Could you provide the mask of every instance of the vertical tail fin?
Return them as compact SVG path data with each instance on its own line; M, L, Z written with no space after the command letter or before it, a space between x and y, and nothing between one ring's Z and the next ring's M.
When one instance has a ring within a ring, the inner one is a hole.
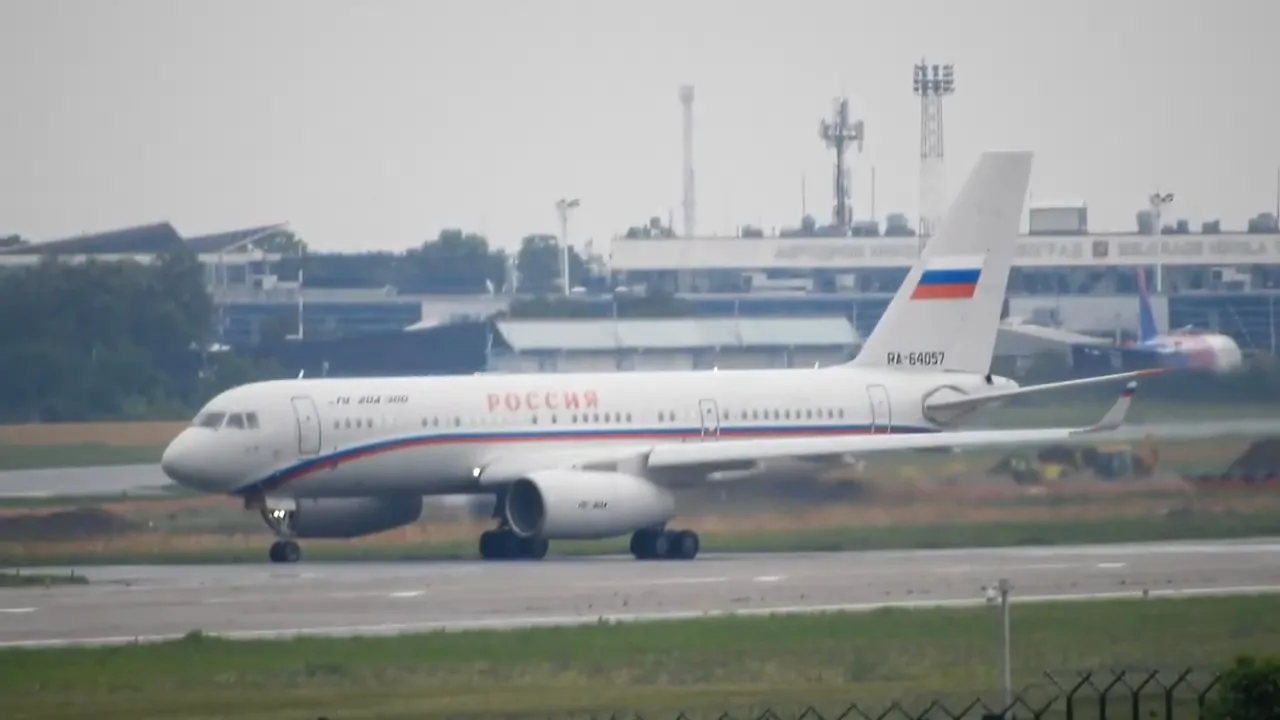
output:
M860 351L848 366L952 371L985 374L990 371L1007 283L1015 252L1024 201L1028 188L1033 154L1028 151L984 152L948 211L936 235L931 239Z
M1146 343L1155 339L1159 334L1146 286L1146 273L1145 268L1139 267L1135 269L1138 289L1139 309L1139 343Z

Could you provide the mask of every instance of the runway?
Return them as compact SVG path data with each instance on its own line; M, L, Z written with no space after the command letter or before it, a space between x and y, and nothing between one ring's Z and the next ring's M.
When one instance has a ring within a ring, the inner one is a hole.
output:
M637 562L628 557L553 559L532 563L303 563L295 565L101 567L85 569L90 585L31 589L0 589L0 647L140 643L172 638L194 629L233 638L265 638L298 635L372 635L443 629L503 628L687 617L721 613L792 613L836 609L858 610L890 605L967 605L984 603L984 589L1004 577L1012 581L1014 601L1152 596L1280 592L1280 539L1270 540L1032 548L771 555L708 555L691 562Z
M161 470L158 464L135 464L128 465L15 470L0 472L0 498L41 498L119 496L155 496L178 488Z

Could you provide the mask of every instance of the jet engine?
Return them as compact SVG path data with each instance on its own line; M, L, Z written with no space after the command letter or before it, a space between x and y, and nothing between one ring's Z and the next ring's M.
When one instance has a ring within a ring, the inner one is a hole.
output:
M264 508L261 513L269 526L285 525L290 536L300 538L346 539L374 534L416 522L423 513L423 497L408 495L346 498L298 499L294 510L283 511Z
M667 522L675 515L675 501L670 492L643 478L616 472L553 470L532 473L515 481L507 491L503 513L510 528L517 536L549 539L599 539L617 536Z

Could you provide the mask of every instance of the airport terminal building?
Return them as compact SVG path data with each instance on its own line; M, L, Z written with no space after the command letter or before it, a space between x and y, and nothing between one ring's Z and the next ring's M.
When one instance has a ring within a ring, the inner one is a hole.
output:
M312 288L278 274L283 254L270 251L272 237L289 229L285 223L186 238L166 222L0 250L0 268L34 262L51 253L64 261L150 260L179 246L197 254L216 305L215 332L223 345L255 349L274 324L293 339L293 348L281 351L289 367L313 366L323 356L334 371L362 372L391 367L417 372L558 370L564 367L598 367L624 371L652 367L790 367L829 364L849 355L874 327L922 245L912 236L679 238L627 237L613 239L608 260L615 292L576 297L587 320L521 325L503 318L514 296L401 294L395 287ZM1232 335L1245 351L1275 353L1280 342L1280 234L1270 216L1251 221L1249 233L1167 227L1161 235L1088 233L1082 230L1023 235L1010 279L1002 353L1017 354L1054 350L1077 356L1079 347L1110 345L1137 326L1136 269L1145 270L1158 324L1172 328L1192 326ZM674 322L618 322L618 292L675 291L695 316ZM429 340L459 333L475 345L464 352Z

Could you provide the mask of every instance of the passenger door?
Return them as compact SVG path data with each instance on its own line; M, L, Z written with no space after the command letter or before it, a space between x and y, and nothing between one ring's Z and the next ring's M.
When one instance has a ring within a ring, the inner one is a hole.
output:
M309 397L292 397L292 401L298 430L298 451L300 455L305 456L318 454L321 448L321 427L317 408L313 400Z

